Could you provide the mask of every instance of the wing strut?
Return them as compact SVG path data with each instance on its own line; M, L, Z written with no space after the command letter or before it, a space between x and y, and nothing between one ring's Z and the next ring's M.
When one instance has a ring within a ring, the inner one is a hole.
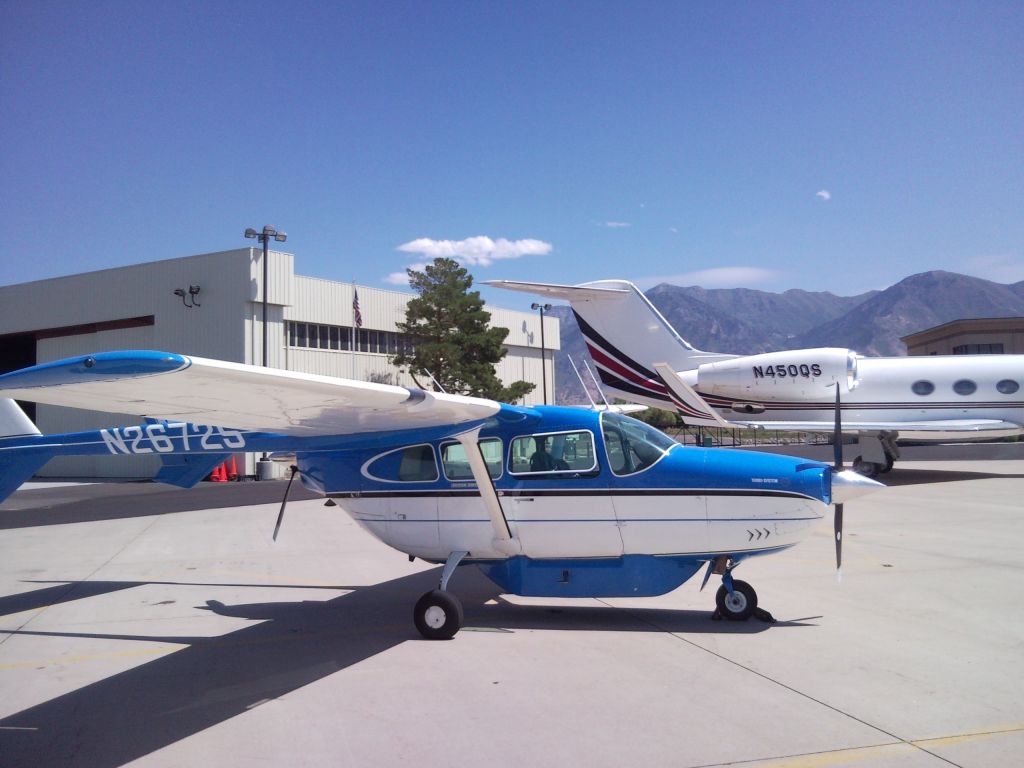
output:
M469 464L494 531L493 545L495 549L508 554L517 554L521 552L521 544L513 534L504 513L497 493L480 449L478 440L480 428L454 436L464 447Z

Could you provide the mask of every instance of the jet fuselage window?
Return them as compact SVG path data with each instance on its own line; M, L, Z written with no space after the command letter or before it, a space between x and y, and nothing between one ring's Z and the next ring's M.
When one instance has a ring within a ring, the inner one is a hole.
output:
M964 379L956 381L953 385L953 389L956 394L963 396L971 395L976 391L977 387L976 383L971 380Z
M920 396L925 396L933 393L935 389L935 385L931 382L926 380L920 380L913 383L911 388L914 393Z
M1005 379L999 381L996 385L997 391L1007 395L1016 393L1019 389L1021 387L1017 381L1010 379Z

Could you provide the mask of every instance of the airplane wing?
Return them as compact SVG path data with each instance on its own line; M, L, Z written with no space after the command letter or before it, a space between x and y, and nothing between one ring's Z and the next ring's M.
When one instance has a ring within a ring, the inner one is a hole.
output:
M43 403L171 420L301 436L336 435L454 425L486 419L500 411L500 404L491 400L294 372L155 351L115 351L64 359L0 376L0 396Z
M848 421L844 418L842 428L843 433L862 432L897 431L901 433L910 432L944 432L973 433L982 436L988 433L997 433L1009 430L1016 432L1022 428L1020 424L999 420L973 419L928 420L891 422L870 422ZM832 432L834 427L831 422L816 421L802 422L729 420L729 426L736 428L813 432Z

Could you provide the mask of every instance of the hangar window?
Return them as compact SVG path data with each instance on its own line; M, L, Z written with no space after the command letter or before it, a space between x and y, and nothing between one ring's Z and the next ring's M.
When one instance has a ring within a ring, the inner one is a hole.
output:
M386 482L433 482L439 478L432 445L423 444L388 451L368 461L363 468L363 474L373 479Z
M561 433L532 435L514 438L511 444L509 458L510 472L515 475L526 474L543 476L564 477L566 473L587 473L597 470L593 434L587 430Z
M912 391L916 394L922 396L929 395L934 392L935 388L934 384L932 382L925 380L918 380L912 384Z
M1010 379L1005 379L999 381L996 385L997 390L1001 393L1007 395L1016 393L1019 390L1020 386L1017 381Z
M339 326L290 321L287 324L287 333L288 345L292 347L340 351L348 351L354 347L355 351L394 355L401 352L414 353L414 346L407 336L395 332L364 329L354 329L348 326Z
M441 445L441 458L443 470L446 478L453 481L460 480L474 480L464 446L458 442L448 442ZM484 459L492 479L498 479L502 473L502 441L497 438L488 438L479 440L479 449Z
M1001 343L989 343L987 344L965 344L952 347L952 353L956 355L969 354L1004 354L1004 345Z
M976 383L971 380L964 379L956 381L953 385L953 389L956 394L963 396L971 395L976 391L977 387Z

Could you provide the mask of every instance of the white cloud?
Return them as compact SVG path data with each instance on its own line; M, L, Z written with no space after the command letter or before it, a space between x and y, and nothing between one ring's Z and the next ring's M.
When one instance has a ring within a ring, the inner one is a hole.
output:
M816 197L824 201L830 201L832 196L829 190L823 189L816 192Z
M969 258L961 269L955 269L981 278L1001 283L1015 283L1024 280L1024 258L1016 254L991 254L989 255L980 255Z
M641 278L633 281L644 290L662 283L684 286L696 285L707 288L736 287L744 287L755 286L774 281L781 275L778 271L746 266L733 266L707 269L672 275Z
M397 249L402 252L417 254L430 259L441 257L454 259L464 264L480 266L488 266L496 260L517 258L530 255L545 255L551 252L553 246L549 243L534 239L524 239L512 241L502 238L494 240L486 236L475 236L458 241L421 238L400 245Z
M598 225L607 228L626 228L631 227L631 223L627 222L615 221L606 221L601 223Z
M674 227L669 227L669 231L672 233L678 233L678 228Z
M403 271L391 273L383 278L383 282L390 284L402 286L408 286L409 282L407 273L404 269ZM407 269L411 269L415 271L423 271L427 265L426 263L415 263L408 265Z

